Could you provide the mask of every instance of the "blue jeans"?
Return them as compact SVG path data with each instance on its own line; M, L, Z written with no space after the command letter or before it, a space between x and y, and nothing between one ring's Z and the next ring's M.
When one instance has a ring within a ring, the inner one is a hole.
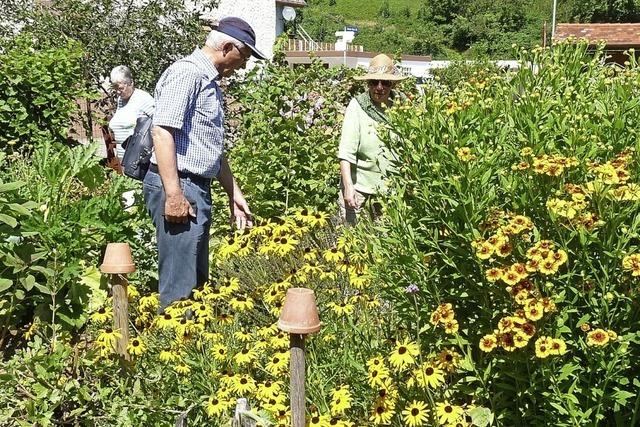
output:
M156 230L156 235L158 250L158 263L160 306L160 312L173 302L185 298L189 298L192 290L196 287L203 285L209 279L209 264L208 260L209 234L211 219L211 206L210 181L202 179L194 179L180 176L180 183L185 197L196 210L196 218L191 217L186 224L167 222L164 217L165 194L160 175L150 169L145 177L143 184L143 192L146 205Z

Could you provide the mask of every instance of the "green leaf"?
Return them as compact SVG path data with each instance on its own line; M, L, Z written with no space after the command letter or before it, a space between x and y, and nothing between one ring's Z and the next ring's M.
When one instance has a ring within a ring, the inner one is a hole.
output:
M4 291L11 287L13 285L13 281L9 279L4 278L0 278L0 292Z
M12 210L17 213L21 215L27 216L31 213L29 209L28 209L23 205L15 203L9 203L7 206Z
M489 408L481 407L477 406L469 411L469 415L471 416L473 425L480 427L484 427L492 425L494 420L494 415Z
M35 277L30 274L25 277L26 278L21 278L20 281L22 284L25 290L30 291L34 286L36 282Z
M94 166L83 170L78 173L77 177L88 189L92 190L100 186L104 181L105 177L104 168L99 165Z
M46 276L48 277L52 277L55 275L55 271L49 268L42 266L32 266L31 269L42 273Z
M14 228L17 226L18 222L16 219L8 215L1 213L0 214L0 221L3 222L8 225L12 228Z
M1 183L0 184L0 193L10 191L12 191L21 187L25 185L26 183L19 181L15 181L17 182Z

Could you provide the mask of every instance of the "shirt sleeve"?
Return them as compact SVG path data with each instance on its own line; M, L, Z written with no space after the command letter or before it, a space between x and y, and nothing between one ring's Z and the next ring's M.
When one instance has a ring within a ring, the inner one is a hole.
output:
M155 101L153 97L147 92L143 91L142 93L141 102L139 109L139 116L145 115L148 116L153 116L155 111Z
M353 164L357 163L357 158L356 154L358 150L360 139L360 127L358 117L360 108L356 99L352 99L349 104L345 112L338 152L338 158Z
M192 103L195 102L195 96L200 80L200 75L186 67L182 67L181 64L170 68L166 71L166 75L159 84L161 86L156 89L155 106L154 125L169 127L177 129L182 129L186 117L192 109Z

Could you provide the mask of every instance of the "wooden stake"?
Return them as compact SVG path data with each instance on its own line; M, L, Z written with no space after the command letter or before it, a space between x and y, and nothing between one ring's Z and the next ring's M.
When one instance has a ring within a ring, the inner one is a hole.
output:
M127 279L122 274L111 274L110 278L112 286L113 302L113 312L114 330L118 331L121 336L116 343L116 352L123 357L126 361L130 361L130 356L128 353L127 348L129 340L129 329L127 285L128 283Z
M250 411L250 407L246 398L238 398L237 400L235 412L234 417L232 421L232 427L256 427L256 422L248 417L242 414Z
M290 334L290 364L291 378L290 393L292 417L292 427L304 427L306 422L305 415L305 335L299 334Z

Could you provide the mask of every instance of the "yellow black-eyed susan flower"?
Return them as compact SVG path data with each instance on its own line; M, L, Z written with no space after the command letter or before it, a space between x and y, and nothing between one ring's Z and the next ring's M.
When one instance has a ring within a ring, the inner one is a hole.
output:
M314 227L323 227L327 226L328 222L329 215L327 213L323 212L317 212L313 214L313 217L309 224Z
M143 341L139 338L132 338L129 342L127 349L128 353L133 356L139 356L145 352L146 351L146 347Z
M386 399L376 399L371 410L371 414L369 420L375 424L373 425L388 425L395 414L395 407L394 402Z
M228 347L223 344L220 343L213 346L212 352L213 356L216 361L222 362L226 361L228 352Z
M253 362L257 359L257 353L253 349L245 347L239 352L235 354L233 358L236 364L240 366L251 364Z
M240 295L233 297L229 300L229 304L233 310L238 311L236 312L248 311L254 308L254 302L252 298L245 295Z
M233 403L226 399L222 399L217 396L210 396L207 401L206 408L206 412L209 417L217 417L221 415L225 412L232 407Z
M333 302L329 302L328 306L332 311L338 315L349 315L353 314L354 308L355 307L351 304L346 302L337 303Z
M405 338L404 340L397 343L389 356L389 361L393 368L399 371L401 371L415 364L416 358L419 354L419 346Z
M191 368L183 362L177 364L174 368L177 373L181 375L186 375L190 373L191 372Z
M406 426L412 427L423 426L428 420L428 415L427 406L423 401L412 400L402 412L402 417L404 421Z
M439 387L445 380L443 371L429 362L422 363L418 368L413 370L413 374L407 383L411 388L414 384L423 389L431 388L430 389Z
M233 382L231 386L232 391L240 395L244 395L251 394L255 392L257 387L255 381L251 376L247 374L242 374L244 375L239 375L235 377Z
M455 425L458 421L463 420L464 415L464 411L462 407L455 405L451 404L447 401L436 403L436 415L440 424L442 425L445 424Z
M115 349L116 343L117 340L122 337L121 333L117 330L113 330L112 328L108 327L101 331L95 341L99 348L109 351Z
M343 385L331 391L330 411L333 416L340 415L344 414L351 406L352 400L352 396L348 386L347 385Z
M276 376L284 372L288 369L289 359L289 351L282 351L274 354L269 360L265 368L272 375Z

